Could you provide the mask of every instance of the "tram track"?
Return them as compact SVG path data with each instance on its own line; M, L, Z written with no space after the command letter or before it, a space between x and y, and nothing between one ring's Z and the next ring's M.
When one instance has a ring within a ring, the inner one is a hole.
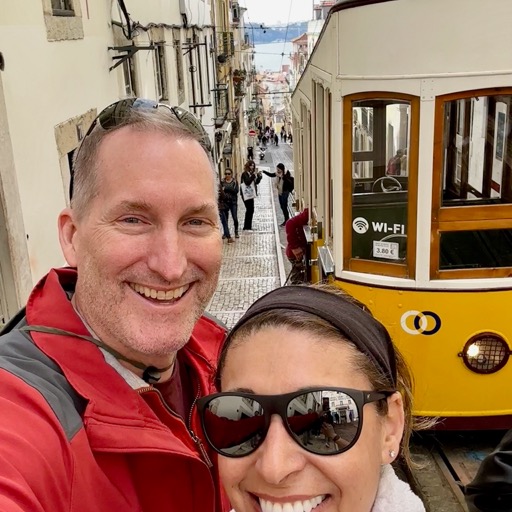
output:
M438 431L416 434L411 443L411 452L417 467L411 469L402 468L410 484L415 491L423 500L428 512L467 512L463 489L474 477L482 460L496 447L504 433L503 431L470 431L464 432Z

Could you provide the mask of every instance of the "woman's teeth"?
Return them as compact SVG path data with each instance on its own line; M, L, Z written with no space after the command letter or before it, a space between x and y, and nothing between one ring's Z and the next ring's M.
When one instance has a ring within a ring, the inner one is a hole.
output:
M326 499L326 495L320 495L311 499L303 501L298 501L291 503L274 503L270 501L259 499L260 505L262 512L310 512L314 509L321 503Z

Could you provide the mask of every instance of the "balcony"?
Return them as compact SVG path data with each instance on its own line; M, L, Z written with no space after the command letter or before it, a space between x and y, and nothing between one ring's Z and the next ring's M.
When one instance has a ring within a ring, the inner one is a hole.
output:
M218 83L212 91L214 94L215 120L215 126L218 128L222 127L227 117L229 110L229 96L228 85L223 83Z
M220 64L224 64L228 62L234 55L234 41L233 32L229 31L230 32L217 32L217 60Z
M234 69L232 78L234 86L234 93L235 97L243 97L246 92L246 84L247 72L243 69Z

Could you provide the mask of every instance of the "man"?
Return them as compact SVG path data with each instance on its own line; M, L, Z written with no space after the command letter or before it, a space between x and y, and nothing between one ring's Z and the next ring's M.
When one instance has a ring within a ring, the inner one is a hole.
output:
M401 173L401 164L402 158L404 154L402 150L398 149L396 155L391 158L388 162L386 170L386 174L390 176L399 176Z
M276 172L272 173L264 170L262 172L268 176L273 178L277 178L276 183L278 194L279 203L285 220L280 224L280 227L284 227L289 218L288 202L290 193L294 191L294 179L289 170L285 172L285 167L283 163L278 163L276 167Z
M292 269L288 278L291 284L303 284L305 281L305 269L304 260L307 250L307 240L303 228L309 222L309 211L307 207L300 213L288 220L285 227L287 241L286 252L286 256L292 265Z
M223 205L222 210L219 205L223 227L224 238L227 238L230 243L234 241L230 236L228 220L229 222L229 214L230 212L233 220L235 234L235 238L239 238L239 227L237 214L238 198L239 187L237 181L233 178L232 169L226 169L224 175L224 179L221 180L220 189Z
M212 391L214 365L226 331L212 320L201 316L215 289L220 268L221 252L215 178L207 146L207 137L190 113L143 100L127 99L111 105L100 114L78 150L74 167L71 205L60 214L58 224L61 247L70 268L53 270L37 284L29 299L25 316L10 323L0 341L0 509L4 512L32 511L77 512L223 511L227 510L209 454L198 436L200 429L195 407L196 398Z

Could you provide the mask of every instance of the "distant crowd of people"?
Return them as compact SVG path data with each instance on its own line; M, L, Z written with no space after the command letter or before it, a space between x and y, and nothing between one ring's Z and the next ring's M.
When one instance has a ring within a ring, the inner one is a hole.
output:
M265 147L270 144L277 146L279 145L279 141L292 144L293 138L291 131L287 131L283 125L281 129L279 136L274 127L269 126L263 127L261 123L257 126L258 134L257 136L259 145Z

